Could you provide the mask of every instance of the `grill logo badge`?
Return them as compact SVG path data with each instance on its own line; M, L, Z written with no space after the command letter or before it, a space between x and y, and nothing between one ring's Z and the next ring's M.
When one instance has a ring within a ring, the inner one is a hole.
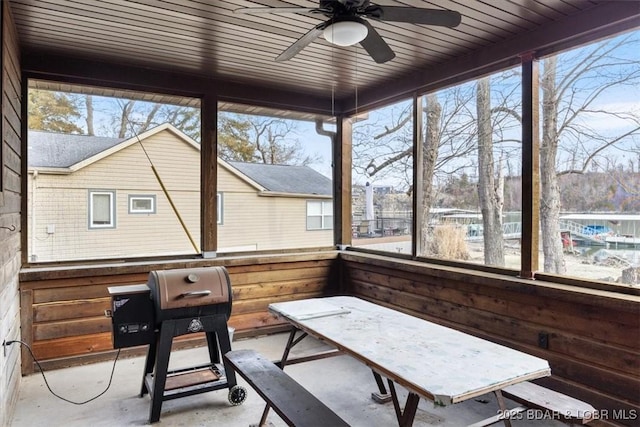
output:
M198 319L192 319L187 329L188 329L189 332L193 333L202 331L204 329L203 326L202 322Z

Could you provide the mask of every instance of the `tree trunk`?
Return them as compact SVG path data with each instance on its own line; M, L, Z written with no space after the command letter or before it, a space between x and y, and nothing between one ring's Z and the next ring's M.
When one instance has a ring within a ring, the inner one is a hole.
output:
M550 57L544 60L544 72L541 84L542 91L543 107L542 111L543 121L542 137L540 153L541 198L540 209L541 229L544 258L544 271L548 273L562 274L566 273L566 269L559 226L559 218L561 205L558 178L556 171L556 159L558 147L558 106L559 102L556 83L556 73L557 61L556 57Z
M91 136L95 136L94 125L94 112L92 100L92 95L85 95L85 105L87 114L86 115L87 131L87 135Z
M137 129L138 134L139 134L146 131L150 128L151 128L154 121L156 115L162 105L163 104L155 103L152 107L146 118L144 122L138 130Z
M425 255L429 247L431 233L430 232L428 220L430 207L432 202L432 186L440 139L440 121L442 112L442 108L435 94L429 94L425 96L426 100L426 129L423 144L423 170L422 181L423 185L422 210L422 217L424 221L422 225L420 236L420 247L422 251L421 255Z
M491 120L490 85L489 77L485 77L478 80L476 101L478 134L478 194L482 214L484 231L484 265L504 266L504 243L502 221L503 199L503 190L501 164L495 169L493 150L493 130ZM494 178L497 171L498 177Z
M127 134L127 128L130 123L130 119L129 117L133 108L135 104L135 101L127 101L122 108L120 120L120 125L119 129L118 138L124 138Z

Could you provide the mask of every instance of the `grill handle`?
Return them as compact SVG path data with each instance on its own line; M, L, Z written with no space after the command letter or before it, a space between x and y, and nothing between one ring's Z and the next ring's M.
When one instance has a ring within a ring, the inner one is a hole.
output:
M195 291L185 292L180 295L184 298L193 297L198 297L207 296L211 294L211 290L197 290L199 291Z

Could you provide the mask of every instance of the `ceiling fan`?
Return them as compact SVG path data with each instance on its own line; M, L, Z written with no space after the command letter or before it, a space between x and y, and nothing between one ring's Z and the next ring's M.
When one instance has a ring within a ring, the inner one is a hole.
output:
M348 46L359 43L377 63L383 63L395 58L395 53L370 23L368 19L380 21L397 22L441 26L452 28L457 26L461 21L461 16L458 12L447 10L397 6L382 6L374 4L367 0L319 0L319 7L314 8L294 7L261 7L236 9L236 13L254 14L267 13L289 13L320 14L326 16L327 20L315 26L286 49L277 57L275 61L285 61L292 58L321 35L329 42L341 46Z

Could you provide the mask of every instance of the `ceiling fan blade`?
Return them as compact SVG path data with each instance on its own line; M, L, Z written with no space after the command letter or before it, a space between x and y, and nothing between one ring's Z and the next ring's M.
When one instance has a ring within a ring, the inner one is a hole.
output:
M326 24L322 23L312 29L296 41L280 54L275 60L279 62L288 60L292 58L322 34Z
M367 10L365 12L366 16L383 21L402 22L408 23L441 26L453 28L459 25L461 21L461 14L455 11L395 6L372 6L370 15Z
M384 40L371 24L365 20L362 21L368 29L368 33L366 38L360 42L361 45L368 53L372 57L376 63L384 63L394 58L395 54L388 44Z
M289 7L256 7L254 8L242 8L233 10L234 13L241 14L253 14L276 13L320 13L324 10L317 8Z

